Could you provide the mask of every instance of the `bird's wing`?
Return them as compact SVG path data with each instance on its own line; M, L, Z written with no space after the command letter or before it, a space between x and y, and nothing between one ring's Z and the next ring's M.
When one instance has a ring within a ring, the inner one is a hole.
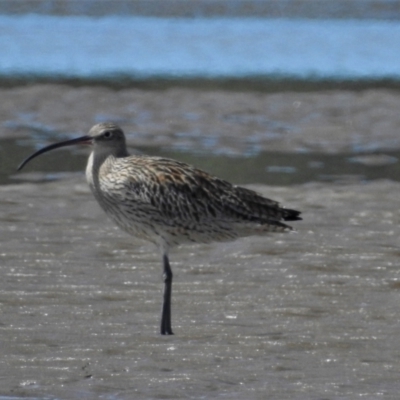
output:
M215 177L205 172L180 162L168 159L147 157L142 159L136 158L134 163L129 164L130 172L124 181L124 190L131 202L135 202L153 213L157 213L162 217L196 223L212 219L219 219L232 222L252 222L262 224L275 224L280 225L279 221L299 219L297 211L281 208L277 202L264 197L251 190L233 185L226 181Z

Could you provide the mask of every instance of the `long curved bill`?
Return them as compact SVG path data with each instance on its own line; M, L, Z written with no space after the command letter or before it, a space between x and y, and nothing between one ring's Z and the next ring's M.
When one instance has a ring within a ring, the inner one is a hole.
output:
M30 161L40 155L49 151L62 147L78 144L91 144L93 138L90 136L87 135L73 139L57 143L50 145L39 150L28 157L18 166L17 171L19 171Z

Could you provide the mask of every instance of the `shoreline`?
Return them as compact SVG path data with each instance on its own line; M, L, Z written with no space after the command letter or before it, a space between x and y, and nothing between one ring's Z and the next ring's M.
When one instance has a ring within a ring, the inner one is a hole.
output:
M45 76L0 76L0 89L17 89L23 87L39 85L63 85L73 88L90 87L95 88L102 87L114 90L136 89L141 90L163 91L171 89L179 89L209 91L214 90L232 92L278 93L295 92L294 93L336 91L341 90L359 92L369 90L383 90L400 91L400 80L391 77L374 79L368 78L362 79L340 78L335 79L318 77L304 79L287 76L264 76L242 77L212 77L208 78L200 77L147 77L143 78L120 75L116 76L86 78L62 76L49 77Z

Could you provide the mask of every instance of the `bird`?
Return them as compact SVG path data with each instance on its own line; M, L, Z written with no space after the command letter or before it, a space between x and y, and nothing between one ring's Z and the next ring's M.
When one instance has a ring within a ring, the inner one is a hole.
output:
M172 335L171 316L171 296L173 275L169 260L169 249L182 244L220 242L230 241L236 238L257 235L266 235L272 232L281 232L294 230L284 222L301 220L300 211L281 207L278 202L265 197L250 189L235 185L188 164L173 159L144 155L129 155L123 130L114 122L103 122L95 125L90 129L87 135L49 145L37 151L25 159L18 167L18 172L32 159L44 153L61 147L82 144L92 145L86 168L86 179L92 193L102 209L121 229L129 234L154 243L161 252L163 269L163 298L160 328L160 335Z

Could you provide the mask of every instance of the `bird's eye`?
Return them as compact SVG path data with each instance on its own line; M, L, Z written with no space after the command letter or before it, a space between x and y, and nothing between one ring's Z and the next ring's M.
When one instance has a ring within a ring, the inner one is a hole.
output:
M103 137L106 139L110 139L112 136L112 132L108 131L106 131L105 133L104 131Z

